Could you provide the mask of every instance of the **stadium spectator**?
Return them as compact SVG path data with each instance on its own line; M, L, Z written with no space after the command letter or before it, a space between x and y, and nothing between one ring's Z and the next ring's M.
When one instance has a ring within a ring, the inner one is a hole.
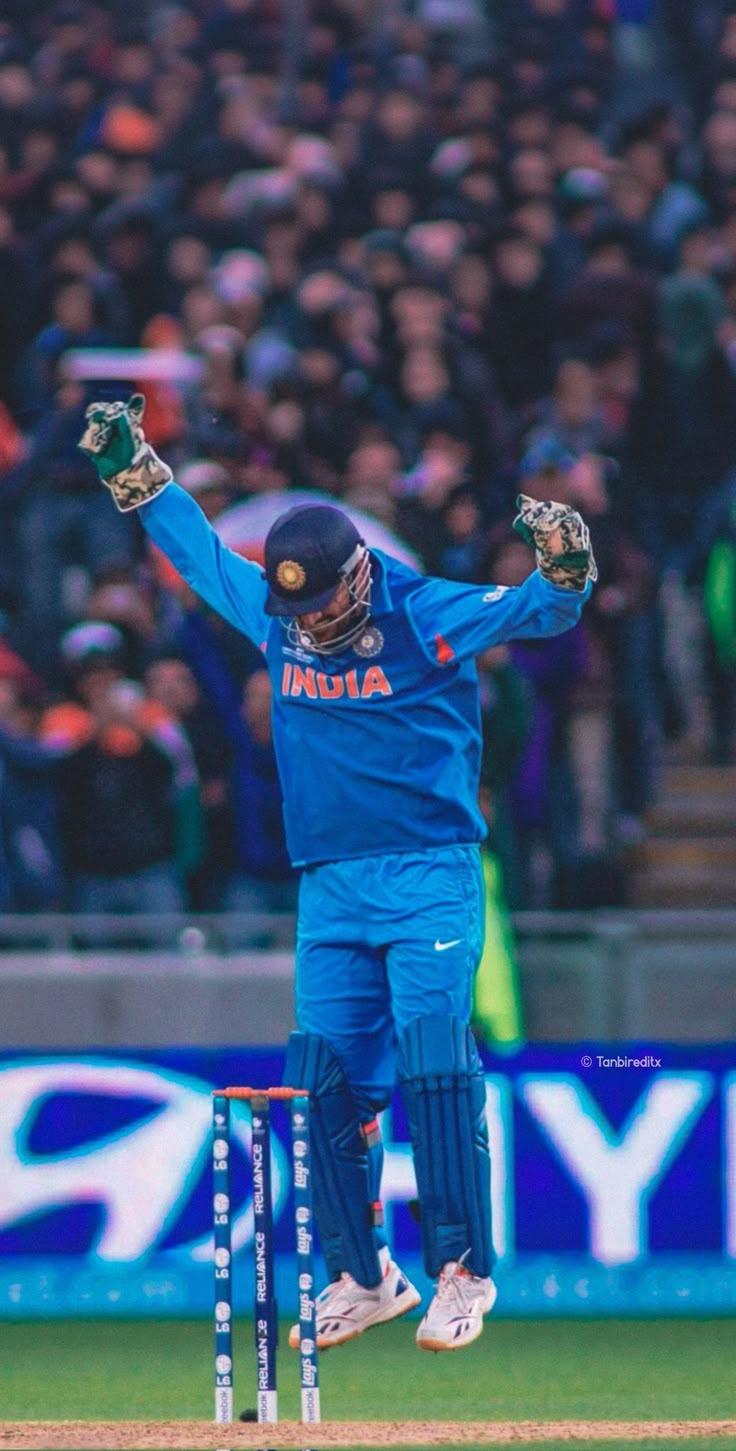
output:
M36 739L40 720L43 696L42 684L21 659L0 640L0 910L17 912L59 910L64 904L61 844L59 840L56 783L57 755L44 748Z
M229 877L221 885L220 907L235 911L295 911L297 878L290 865L285 844L281 791L271 737L271 691L268 676L260 662L250 671L241 692L221 652L216 635L202 612L194 609L187 614L181 636L183 649L230 749L232 764L230 780L236 843L235 861Z
M186 759L188 782L179 795L180 804L177 859L191 905L198 910L217 910L222 901L222 884L232 876L234 859L234 827L229 788L231 757L230 745L191 669L183 646L155 646L148 656L143 677L147 698L162 707L164 720L178 725L193 753L196 772L196 780Z
M516 905L554 901L560 863L579 861L581 844L615 856L618 836L638 831L653 789L658 744L710 707L710 754L733 759L730 630L715 589L733 549L726 499L736 463L736 128L734 15L715 0L658 7L587 0L526 0L522 6L398 2L384 19L373 5L336 0L311 14L283 64L285 0L193 0L132 6L43 0L14 7L0 29L0 517L7 545L0 567L0 605L8 612L8 639L37 675L41 694L7 701L28 749L39 743L44 690L54 706L66 685L59 641L76 622L111 623L124 633L124 678L167 693L166 667L183 689L181 583L147 555L127 516L111 511L77 445L85 404L101 387L78 377L69 349L129 346L152 350L138 378L148 397L147 428L213 519L237 501L287 487L317 488L367 509L407 538L429 571L480 580L499 524L508 522L530 450L570 460L546 482L601 492L595 532L602 581L557 693L546 693L546 661L512 661L538 681L526 791L516 782L520 827L553 865L529 889L514 887ZM178 718L203 774L200 805L216 841L187 880L197 906L214 901L215 882L243 858L244 789L239 787L240 845L229 839L223 781L197 735L198 704ZM160 781L160 858L180 894L167 776L180 769L144 734L139 753ZM227 740L244 742L243 689L258 693L250 662L212 625L227 661L233 704ZM673 599L706 636L702 659L682 660ZM613 742L605 802L593 800L592 742ZM555 838L555 792L584 803L564 842ZM571 906L596 894L572 869L564 893ZM128 381L107 380L104 396L128 395ZM216 698L198 678L202 711ZM66 852L81 866L71 827Z
M67 701L47 709L41 722L40 738L64 759L59 774L59 822L71 908L81 912L176 912L184 906L177 860L177 795L189 785L193 767L183 758L181 737L176 741L162 728L161 717L145 712L141 689L123 676L124 638L112 624L81 624L62 638L62 655L74 690Z

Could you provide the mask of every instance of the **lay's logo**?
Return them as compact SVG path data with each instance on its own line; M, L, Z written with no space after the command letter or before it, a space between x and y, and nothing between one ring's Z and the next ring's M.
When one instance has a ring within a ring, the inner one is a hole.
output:
M381 666L372 665L362 670L351 669L344 675L329 675L309 667L304 668L287 662L283 665L281 688L282 695L294 698L302 696L315 700L366 699L376 696L389 696L393 694L392 688Z

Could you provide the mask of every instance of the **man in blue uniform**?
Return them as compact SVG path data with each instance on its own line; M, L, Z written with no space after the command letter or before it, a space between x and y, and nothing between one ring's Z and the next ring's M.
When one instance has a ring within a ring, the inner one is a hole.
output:
M287 1049L286 1081L312 1094L315 1215L330 1279L318 1302L318 1344L324 1349L407 1312L420 1298L391 1256L382 1231L380 1113L399 1082L412 1138L426 1271L438 1287L416 1334L420 1348L456 1350L476 1339L495 1299L484 1073L468 1027L472 981L482 948L483 884L478 847L485 829L477 803L480 730L475 655L505 640L561 634L576 622L596 574L587 528L574 510L521 497L516 527L536 549L538 569L518 588L474 586L423 577L380 551L368 550L348 517L329 505L292 509L277 520L265 541L265 571L228 550L146 441L142 429L143 399L138 394L126 404L91 404L82 444L122 510L140 508L144 528L198 594L263 650L274 687L273 736L283 788L287 841L294 866L302 867L296 951L297 1022Z

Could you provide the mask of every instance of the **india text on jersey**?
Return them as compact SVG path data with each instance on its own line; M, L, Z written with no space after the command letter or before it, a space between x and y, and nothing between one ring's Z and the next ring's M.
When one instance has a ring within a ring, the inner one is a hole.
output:
M281 685L282 696L296 697L304 695L311 699L335 700L340 698L359 699L368 699L374 696L389 696L393 694L392 686L380 666L371 666L363 670L353 668L342 675L329 675L309 667L305 668L286 662L283 667Z

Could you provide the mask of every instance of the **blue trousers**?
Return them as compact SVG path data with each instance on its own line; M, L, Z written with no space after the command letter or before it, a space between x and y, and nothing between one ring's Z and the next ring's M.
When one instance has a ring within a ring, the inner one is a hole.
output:
M296 959L296 1009L299 1029L324 1036L341 1062L363 1119L387 1105L394 1086L397 1037L412 1020L427 1015L455 1016L469 1022L473 979L484 944L484 882L478 846L458 845L417 852L376 855L324 864L304 870L300 887Z

